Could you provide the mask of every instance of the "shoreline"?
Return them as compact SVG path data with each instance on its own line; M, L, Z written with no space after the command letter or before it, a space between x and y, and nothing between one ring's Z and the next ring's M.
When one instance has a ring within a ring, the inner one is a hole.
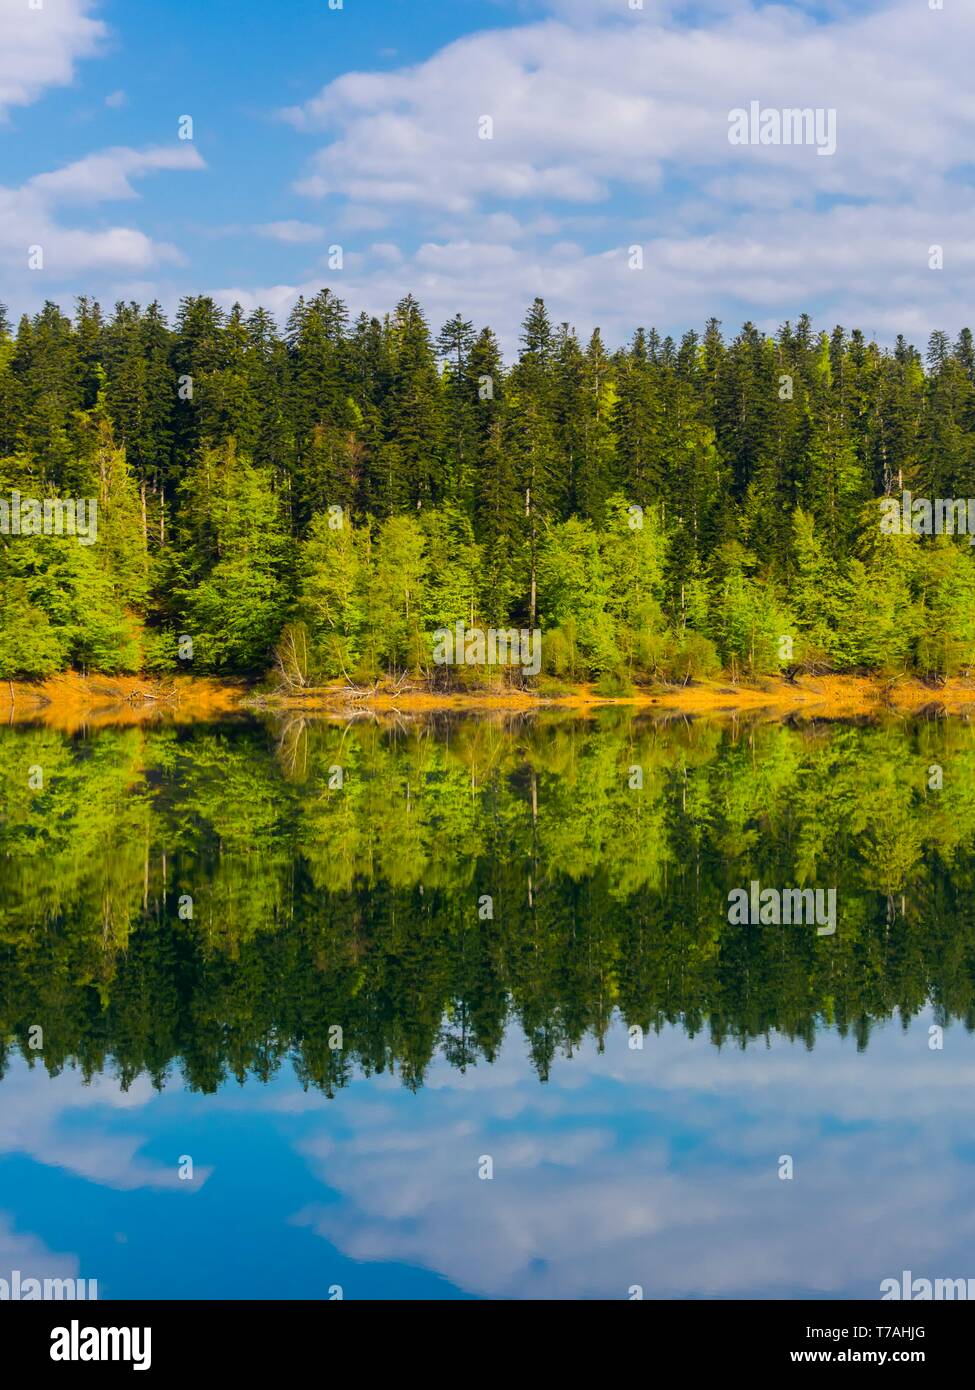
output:
M963 715L975 712L975 681L954 679L939 687L908 676L893 682L870 676L845 675L799 676L792 682L780 677L738 684L722 681L637 691L626 697L600 697L590 685L573 685L554 695L519 691L438 694L418 688L407 690L356 690L346 686L332 686L302 694L271 692L248 682L185 676L153 678L64 673L41 682L0 682L0 715L8 724L38 722L70 732L89 726L129 726L162 720L185 724L239 715L296 715L346 718L367 715L419 715L452 712L515 714L553 710L589 716L602 708L624 708L647 714L733 717L741 713L770 718L803 717L835 720L929 713Z

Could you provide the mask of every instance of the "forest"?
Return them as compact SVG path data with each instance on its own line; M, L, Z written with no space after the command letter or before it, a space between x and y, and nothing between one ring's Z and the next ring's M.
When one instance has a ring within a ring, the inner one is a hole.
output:
M589 679L609 695L646 683L815 671L913 672L933 681L968 672L975 661L975 559L967 536L884 533L879 498L975 498L975 346L971 332L933 333L923 356L901 336L886 350L857 331L816 332L806 314L769 336L748 323L730 340L715 319L677 341L642 328L618 351L553 321L539 298L526 313L516 358L504 361L496 334L456 316L435 333L412 295L381 319L358 315L327 289L295 305L282 332L267 311L222 310L210 297L185 298L171 324L157 304L118 303L110 314L83 297L70 317L52 302L14 327L0 307L0 498L96 500L97 544L68 535L0 534L0 678L37 679L69 667L85 672L180 672L260 679L273 671L290 686L378 682L394 676L480 686L515 678L544 690ZM470 628L539 630L543 636L539 676L478 666L446 671L434 663L434 632L463 620Z
M75 1060L87 1076L111 1067L126 1084L145 1073L158 1085L177 1067L192 1087L210 1092L229 1076L265 1079L292 1065L303 1083L333 1094L362 1074L390 1070L415 1089L438 1052L459 1068L495 1061L508 1030L520 1030L540 1080L588 1038L603 1046L615 1016L651 1035L673 1024L718 1046L762 1046L773 1030L811 1047L825 1026L867 1048L874 1027L897 1015L904 1026L931 1005L936 1022L975 1029L975 729L955 720L804 725L649 721L613 705L592 722L537 713L505 723L467 716L404 727L286 720L104 730L78 739L27 724L0 729L0 801L6 852L0 859L0 1070L16 1054L55 1073ZM819 937L814 927L730 926L727 893L755 877L765 883L834 885L838 903L836 935ZM25 768L44 767L43 791L30 789ZM943 786L931 791L931 765L944 768ZM43 1048L29 1041L40 1024Z

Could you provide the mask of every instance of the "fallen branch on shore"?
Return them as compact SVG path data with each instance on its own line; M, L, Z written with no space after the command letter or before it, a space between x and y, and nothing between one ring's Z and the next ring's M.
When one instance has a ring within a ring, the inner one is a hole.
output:
M141 702L160 702L169 704L178 703L180 697L177 689L159 691L147 690L136 690L123 697L127 703L134 704Z

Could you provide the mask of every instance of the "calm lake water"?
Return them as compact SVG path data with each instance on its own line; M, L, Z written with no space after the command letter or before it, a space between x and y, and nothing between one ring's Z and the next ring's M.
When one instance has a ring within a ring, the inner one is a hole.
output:
M100 1297L564 1297L787 1297L878 1296L885 1277L975 1277L975 729L963 721L826 724L656 723L611 711L599 720L442 720L413 724L250 723L110 729L73 736L30 725L0 730L0 1276L96 1278ZM729 923L729 894L754 882L766 887L836 889L836 928Z

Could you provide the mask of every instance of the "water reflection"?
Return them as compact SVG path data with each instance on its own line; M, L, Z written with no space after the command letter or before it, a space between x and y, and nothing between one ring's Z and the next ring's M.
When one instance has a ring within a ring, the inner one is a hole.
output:
M3 730L0 890L0 1035L6 1038L0 1094L0 1268L98 1278L102 1296L268 1297L389 1296L625 1297L633 1284L650 1296L878 1294L880 1280L910 1267L917 1275L967 1277L975 1265L970 1226L973 947L974 732L958 721L870 726L662 725L618 718L596 723L463 721L409 728L307 724L104 730L84 739L26 727ZM838 929L729 926L727 893L747 882L837 887ZM779 1180L780 1156L793 1157L794 1178Z

